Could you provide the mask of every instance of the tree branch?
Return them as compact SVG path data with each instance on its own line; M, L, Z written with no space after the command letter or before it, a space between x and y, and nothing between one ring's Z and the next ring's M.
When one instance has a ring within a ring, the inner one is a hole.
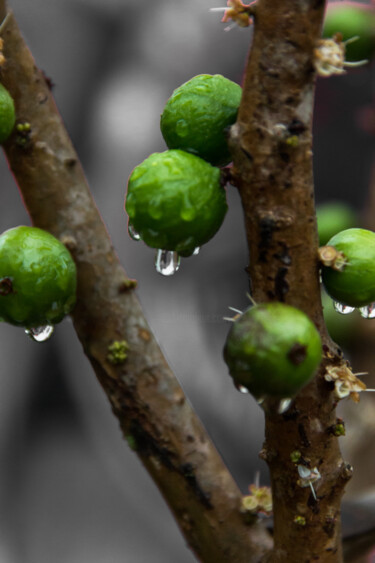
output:
M329 339L324 324L321 307L317 252L318 242L314 204L312 164L312 120L315 74L313 63L313 50L320 35L325 5L324 0L285 0L259 0L255 6L253 43L246 71L242 101L237 122L231 132L231 145L234 158L233 176L241 196L244 210L250 258L249 271L254 299L258 302L278 300L298 307L312 319L321 332L324 356L317 378L300 393L289 411L282 416L271 409L266 413L266 438L263 455L270 468L273 492L275 548L269 559L274 563L280 561L341 561L340 532L340 502L344 487L352 471L342 460L337 439L330 430L336 422L335 410L336 400L332 392L332 385L323 379L327 366L343 364L341 352ZM321 478L315 482L316 501L309 487L300 487L297 466L291 459L292 452L299 452L302 466L319 471Z
M132 283L120 265L104 226L89 192L79 161L61 121L45 79L38 69L21 36L13 15L9 13L1 28L6 63L1 70L1 81L14 98L18 123L27 121L31 126L30 134L25 137L15 130L4 148L33 224L50 232L64 242L71 251L77 265L78 277L77 305L72 315L76 332L119 421L124 435L132 445L164 496L189 544L200 560L210 562L236 561L241 562L258 561L270 543L269 535L260 524L246 525L240 514L240 492L185 397L154 339L132 289ZM129 347L125 361L110 347L116 342L124 348ZM7 12L6 2L0 0L0 15Z

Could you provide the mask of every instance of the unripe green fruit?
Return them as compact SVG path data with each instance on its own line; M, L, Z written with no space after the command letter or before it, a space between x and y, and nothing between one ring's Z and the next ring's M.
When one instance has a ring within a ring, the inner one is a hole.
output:
M9 93L1 83L0 86L0 144L4 142L8 138L12 131L14 127L15 123L15 109L13 100Z
M373 5L368 6L354 2L331 2L327 7L323 30L323 37L332 37L337 33L341 33L344 41L357 36L359 38L346 46L346 60L351 61L356 61L370 59L373 55L375 51L375 11Z
M225 129L236 121L242 90L239 85L219 75L202 74L193 78L176 89L168 101L161 116L160 128L167 145L170 149L181 149L199 156L217 166L223 166L231 162L231 156L228 148Z
M336 234L341 231L353 227L355 227L358 222L356 215L352 208L345 204L340 202L332 202L317 206L316 212L317 214L317 218L319 241L320 246L326 245L329 240Z
M0 320L16 325L32 328L60 322L73 308L76 296L76 267L70 254L63 244L48 232L34 227L20 226L4 232L0 237Z
M230 373L236 385L245 387L257 398L270 396L282 398L291 398L306 384L312 379L321 360L322 352L320 335L312 321L301 311L291 306L277 302L255 305L245 311L234 323L228 335L224 351L224 358L229 368Z
M338 233L328 241L327 245L332 246L338 251L342 253L346 261L345 265L341 271L336 270L331 267L323 266L322 271L322 279L327 292L335 301L353 307L361 307L369 304L375 301L375 233L364 229L352 228Z
M191 255L195 249L210 240L222 224L227 209L225 189L220 185L220 170L200 158L180 150L171 150L161 153L154 153L134 169L129 179L125 207L129 217L129 223L149 247L176 251L183 256Z

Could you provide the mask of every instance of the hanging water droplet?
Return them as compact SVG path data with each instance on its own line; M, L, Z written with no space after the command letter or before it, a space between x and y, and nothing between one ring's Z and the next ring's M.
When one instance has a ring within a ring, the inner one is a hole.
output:
M29 329L25 329L25 333L33 340L37 342L43 342L49 339L51 336L54 330L54 326L52 325L44 325L46 326L34 327L33 327Z
M333 304L335 311L339 313L344 315L352 313L355 309L354 307L350 307L350 306L343 304L339 302L333 302Z
M278 414L282 414L286 412L290 407L292 402L292 399L290 398L283 398L279 403L277 410Z
M249 394L249 390L244 386L240 384L234 383L236 384L234 384L236 388L240 393L245 394Z
M198 255L200 251L200 247L196 247L193 252L192 254L193 256L197 256Z
M165 276L170 276L174 274L178 271L180 264L180 257L177 252L173 251L158 249L156 254L155 263L155 267L157 272Z
M375 318L375 302L372 303L366 306L359 308L360 315L364 318L369 319Z
M135 241L137 241L141 240L141 236L139 234L129 222L128 229L129 236Z

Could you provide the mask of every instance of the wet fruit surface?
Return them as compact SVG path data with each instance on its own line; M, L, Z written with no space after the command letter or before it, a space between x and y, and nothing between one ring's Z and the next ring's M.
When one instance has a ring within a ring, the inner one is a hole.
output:
M212 75L202 74L193 78L175 90L166 105L162 114L160 124L162 133L167 145L171 149L181 149L197 155L215 165L220 166L228 164L231 160L226 138L225 129L235 122L241 98L242 90L239 85L219 75Z
M12 131L14 127L15 123L15 112L14 103L12 98L9 93L1 83L0 85L0 143L2 143L8 138Z
M58 323L71 311L75 303L76 289L76 268L73 260L69 252L61 242L47 232L34 227L20 226L4 232L0 237L0 320L27 328L36 327Z
M125 207L129 217L130 232L135 232L150 247L175 251L183 256L191 255L195 249L209 240L217 231L221 225L227 210L225 190L220 183L220 171L200 158L180 150L172 150L161 153L154 153L134 169L129 179Z
M272 396L282 398L292 397L313 377L321 359L321 341L320 336L314 324L302 311L282 303L274 302L254 306L244 312L234 323L228 335L224 351L224 358L229 368L230 373L236 385L245 387L257 398Z
M322 279L327 292L335 301L353 307L361 307L375 301L375 233L364 229L354 228L342 231L330 239L327 244L334 247L345 256L346 263L342 271L337 271L330 267L322 267Z

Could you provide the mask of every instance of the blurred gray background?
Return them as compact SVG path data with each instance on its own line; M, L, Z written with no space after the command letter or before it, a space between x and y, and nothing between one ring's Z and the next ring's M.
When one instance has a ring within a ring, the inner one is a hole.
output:
M163 278L154 271L154 251L129 239L123 205L128 175L151 152L166 150L159 129L159 116L172 90L198 73L220 73L240 84L252 31L236 28L226 33L219 15L208 10L221 4L216 0L159 0L152 3L141 0L33 0L9 0L39 67L53 80L56 102L82 161L95 198L118 253L129 275L139 280L138 295L157 338L179 380L244 492L259 470L261 485L268 482L266 465L257 458L263 439L263 413L250 396L237 393L233 386L222 358L222 349L229 326L221 318L228 315L228 305L241 309L247 307L247 254L241 209L235 188L227 187L229 211L219 234L203 248L198 256L183 260L179 271L173 278ZM0 563L190 563L194 560L156 488L125 441L76 338L70 320L64 320L48 343L36 344L18 328L0 324ZM315 125L315 173L318 202L339 197L359 209L365 206L375 139L359 125L364 108L374 104L374 66L318 82ZM1 158L0 232L20 224L30 223L5 161Z

